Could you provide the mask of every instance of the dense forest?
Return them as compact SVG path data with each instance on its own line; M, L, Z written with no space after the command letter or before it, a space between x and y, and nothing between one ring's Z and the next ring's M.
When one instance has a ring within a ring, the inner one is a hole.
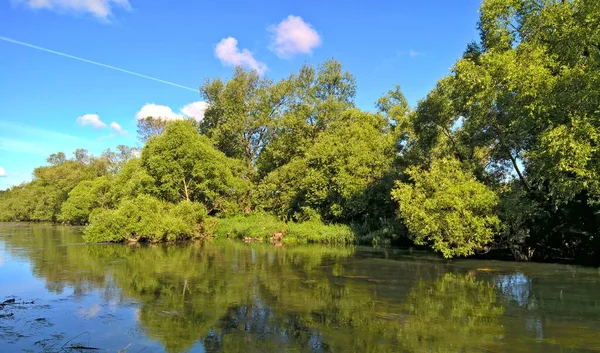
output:
M140 151L123 146L95 157L80 149L69 159L62 153L51 154L47 166L36 168L32 182L0 192L0 221L48 221L84 225L87 241L169 241L216 236L289 243L319 242L427 246L447 257L464 256L501 248L522 260L548 260L571 259L581 263L600 264L600 2L593 0L484 0L480 8L479 41L468 44L463 56L416 107L410 107L398 86L379 98L372 112L355 107L356 81L336 59L314 66L307 64L285 79L274 81L238 67L229 80L207 79L199 90L208 107L202 120L170 121L157 116L138 121L138 136L144 144Z

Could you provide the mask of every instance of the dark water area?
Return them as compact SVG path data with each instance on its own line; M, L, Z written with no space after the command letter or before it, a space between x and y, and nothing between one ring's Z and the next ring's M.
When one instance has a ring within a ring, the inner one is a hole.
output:
M0 304L0 347L1 352L355 352L600 352L600 269L566 265L469 260L444 260L427 253L354 247L296 246L280 247L224 241L212 241L182 245L131 246L120 244L84 244L79 229L41 224L0 223Z

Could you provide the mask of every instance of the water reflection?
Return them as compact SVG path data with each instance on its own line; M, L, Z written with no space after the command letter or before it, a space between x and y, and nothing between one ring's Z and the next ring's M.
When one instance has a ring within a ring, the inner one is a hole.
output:
M545 349L546 351L593 352L600 351L600 301L597 300L599 292L600 276L592 275L595 270L569 266L530 264L528 270L529 275L520 271L495 276L493 281L505 304L506 314L506 334L512 337L523 336L528 338L512 350L516 352L526 352Z
M82 244L78 234L67 228L40 226L13 226L9 235L0 236L10 256L28 261L34 274L43 279L47 290L55 295L72 289L71 303L74 321L97 322L97 337L105 337L119 329L114 322L129 323L141 331L137 350L156 342L167 352L201 351L212 352L507 352L526 348L530 351L557 351L562 347L570 349L597 349L591 341L574 344L553 325L554 316L547 309L548 301L537 306L537 298L548 298L524 272L516 271L498 274L473 271L444 261L402 256L388 256L396 260L376 258L363 251L352 248L304 247L277 248L228 242L206 242L183 246L139 246ZM109 340L98 339L95 344L111 350L122 349ZM592 325L583 331L593 334L600 333L600 328ZM86 299L89 293L97 293L94 300Z
M530 291L532 284L531 279L521 272L517 272L510 274L500 275L495 278L495 282L496 286L504 297L515 302L522 307L526 307L530 305L535 305L535 300L530 301Z

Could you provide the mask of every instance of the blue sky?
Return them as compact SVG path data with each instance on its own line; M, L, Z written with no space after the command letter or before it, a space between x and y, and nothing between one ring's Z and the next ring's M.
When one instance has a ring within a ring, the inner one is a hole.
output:
M207 77L229 77L235 62L261 70L272 79L284 78L307 62L316 64L328 58L336 58L356 76L358 87L356 103L362 109L371 110L376 99L396 84L400 84L410 104L414 106L450 68L463 52L468 42L477 39L476 25L480 0L362 1L283 1L83 0L0 0L0 177L0 189L30 180L33 169L43 164L50 153L62 151L69 155L77 148L85 148L96 154L120 144L137 146L135 127L137 113L160 112L174 117L196 114L202 107L200 94L197 89ZM13 41L29 44L167 81L188 89L115 70L19 44Z

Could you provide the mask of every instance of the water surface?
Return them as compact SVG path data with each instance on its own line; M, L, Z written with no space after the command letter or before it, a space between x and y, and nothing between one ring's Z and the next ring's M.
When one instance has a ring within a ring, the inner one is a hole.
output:
M104 352L366 352L600 352L600 269L565 265L464 260L447 261L422 252L346 247L301 246L277 248L264 245L217 241L175 246L130 246L119 244L84 244L79 229L41 224L0 223L0 303L14 298L16 302L0 306L0 352L40 351L55 352L91 351L82 348L96 348Z

